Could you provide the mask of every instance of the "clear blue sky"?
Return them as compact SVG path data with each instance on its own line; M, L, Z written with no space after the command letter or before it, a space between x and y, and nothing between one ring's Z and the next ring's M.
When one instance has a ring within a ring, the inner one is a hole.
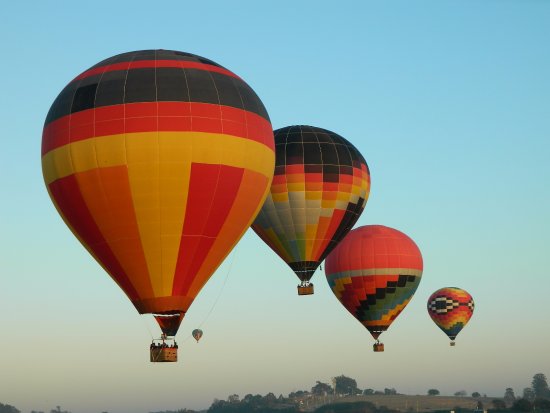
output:
M341 2L297 1L196 2L182 1L7 2L2 6L0 84L1 151L0 256L0 402L12 404L24 411L52 409L57 404L76 413L110 412L117 413L208 407L214 398L234 393L288 393L343 373L356 379L360 388L394 387L402 393L423 394L432 386L451 394L461 389L501 396L507 386L520 393L537 371L550 375L548 308L550 252L550 2L543 0L397 0ZM374 355L370 334L342 308L330 291L322 273L314 275L315 296L296 297L297 278L251 231L245 236L233 256L223 264L196 300L180 330L181 362L176 365L150 365L146 350L156 328L151 318L142 317L68 231L51 204L41 177L40 146L43 121L54 98L74 76L101 60L117 53L148 48L174 49L199 54L220 63L245 79L263 100L275 128L304 123L333 130L354 143L365 156L372 173L372 193L359 225L382 224L399 229L414 238L424 255L424 277L410 305L383 336L387 352ZM476 299L476 313L453 350L425 312L425 301L433 291L446 285L466 288ZM203 325L205 336L199 345L185 338L206 318L229 272L229 277L215 309Z

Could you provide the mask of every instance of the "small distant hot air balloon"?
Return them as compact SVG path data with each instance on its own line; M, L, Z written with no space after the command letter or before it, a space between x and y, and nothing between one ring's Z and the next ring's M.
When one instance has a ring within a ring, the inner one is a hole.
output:
M298 290L299 295L313 294L313 285L310 280L319 265L356 223L366 204L370 189L370 174L367 164L359 151L348 141L334 132L311 126L300 125L281 128L275 131L276 162L274 178L267 198L252 227L264 242L288 264L301 281Z
M472 296L466 291L462 289L454 287L448 287L437 290L428 298L427 309L430 316L434 322L451 340L450 345L454 347L456 337L459 333L472 317L475 305Z
M73 233L127 295L140 314L153 313L163 332L162 343L153 347L166 348L165 338L175 335L184 316L202 287L245 232L257 214L269 190L273 174L275 154L272 127L266 110L256 94L241 78L213 61L189 53L165 50L145 50L122 54L106 59L82 73L67 85L52 104L44 125L42 144L42 169L47 189L56 208ZM165 357L165 350L151 351L151 361L175 361L175 350Z
M199 341L203 335L203 331L200 329L195 329L192 331L192 335L194 339L198 342L200 342Z
M415 292L420 282L423 268L422 256L419 249L412 239L398 230L379 225L368 225L352 230L332 252L326 259L325 270L327 280L334 294L351 314L366 327L376 341L373 347L376 352L384 351L384 345L378 341L380 334L384 332L407 305Z

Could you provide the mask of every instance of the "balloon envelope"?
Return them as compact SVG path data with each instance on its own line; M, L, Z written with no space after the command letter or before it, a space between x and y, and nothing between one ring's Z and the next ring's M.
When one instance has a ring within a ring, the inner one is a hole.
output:
M199 342L199 341L203 335L203 331L200 329L196 329L192 331L192 335L197 342Z
M249 86L235 74L214 62L188 53L164 50L145 50L122 54L106 59L79 75L64 88L52 105L45 122L42 143L42 163L44 179L52 200L65 222L84 246L122 289L140 313L154 313L166 335L174 335L183 316L205 283L244 233L258 212L269 189L274 167L274 141L269 117L261 101Z
M350 231L364 209L370 190L370 173L364 158L352 144L332 131L310 126L299 125L282 128L275 131L276 162L274 179L265 202L252 227L262 240L284 260L302 281L309 281L318 266L343 237Z
M427 305L427 309L430 316L436 325L453 341L462 329L472 317L475 305L472 296L465 290L455 287L447 287L438 290L429 297Z
M382 332L386 330L406 306L420 283L423 267L422 257L419 249L412 239L398 230L380 225L368 225L352 230L326 259L325 270L327 280L334 294L348 311L367 328L376 340Z

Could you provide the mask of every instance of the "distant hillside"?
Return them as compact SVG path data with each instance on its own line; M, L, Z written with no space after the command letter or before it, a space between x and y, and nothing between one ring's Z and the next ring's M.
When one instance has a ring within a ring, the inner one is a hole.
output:
M343 397L325 396L314 397L300 407L305 411L312 411L321 406L326 404L341 403L370 402L377 408L385 407L391 410L398 410L404 412L427 412L439 410L453 410L456 408L467 410L473 410L476 408L478 401L482 402L485 409L491 408L494 398L490 397L482 398L443 396L428 396L424 395L420 396L402 395L368 395L364 396L347 396Z

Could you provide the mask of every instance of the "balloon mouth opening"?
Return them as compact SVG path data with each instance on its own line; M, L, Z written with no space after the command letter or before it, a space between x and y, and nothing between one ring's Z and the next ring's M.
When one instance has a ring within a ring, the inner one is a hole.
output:
M178 317L183 314L185 313L181 311L173 310L175 311L157 312L151 313L156 317Z
M379 338L379 337L386 329L379 327L381 326L370 327L364 323L363 323L371 335L376 341L376 343L380 343Z
M153 314L154 317L162 331L165 336L172 337L176 335L185 313L181 311L166 311L168 312L154 313Z
M298 262L294 262L288 263L289 266L294 272L301 281L303 283L308 283L313 276L320 264L320 262L316 261L302 261Z

